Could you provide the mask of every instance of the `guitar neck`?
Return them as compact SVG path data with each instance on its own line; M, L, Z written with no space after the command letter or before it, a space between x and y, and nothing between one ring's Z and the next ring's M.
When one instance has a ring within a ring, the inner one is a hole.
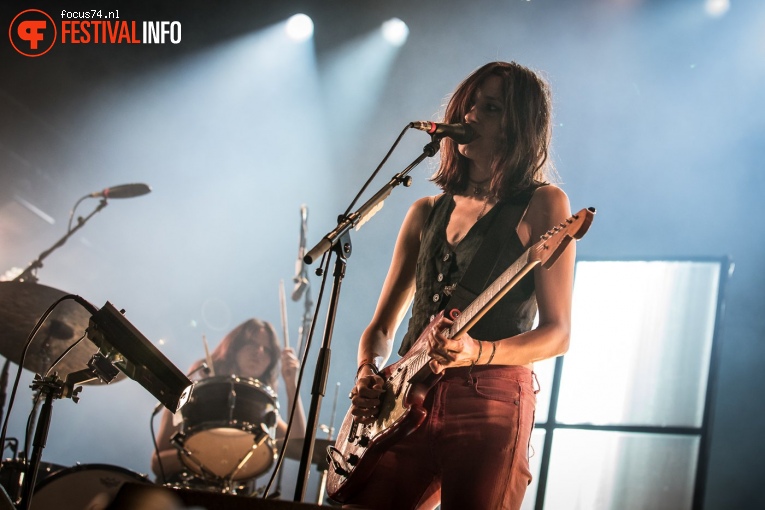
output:
M521 279L534 267L541 262L537 259L531 259L531 252L533 247L528 249L507 269L472 302L461 313L455 320L449 332L449 338L458 338L470 330L481 317L486 313Z

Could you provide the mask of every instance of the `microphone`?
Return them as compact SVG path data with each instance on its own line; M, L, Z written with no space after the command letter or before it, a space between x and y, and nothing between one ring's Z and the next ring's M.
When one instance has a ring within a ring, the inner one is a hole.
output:
M479 136L470 125L465 123L455 124L450 124L436 123L428 121L416 121L410 123L410 127L419 130L425 131L432 135L440 138L447 137L451 138L459 144L467 144Z
M112 198L116 199L123 198L130 198L139 196L150 193L151 189L147 184L139 183L134 184L127 184L106 188L99 192L90 193L88 196L92 198L105 198L107 199Z
M306 249L307 214L307 208L304 203L300 208L301 223L299 249L296 264L296 274L292 281L296 284L291 295L292 301L297 301L301 298L309 283L308 279L305 276L305 268L304 257Z

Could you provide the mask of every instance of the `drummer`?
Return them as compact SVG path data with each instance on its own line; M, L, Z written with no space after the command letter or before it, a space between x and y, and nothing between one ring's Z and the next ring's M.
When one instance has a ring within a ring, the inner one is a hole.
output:
M288 401L284 412L288 415L296 396L297 373L299 368L299 361L291 347L281 350L275 329L269 322L251 318L240 324L226 335L217 347L210 355L215 376L235 375L244 378L254 378L276 390L280 363ZM180 474L186 470L179 457L179 450L171 444L170 438L180 430L180 425L173 425L173 415L166 409L162 417L157 439L161 469L156 453L152 454L151 468L161 483L163 470L166 483L176 480ZM295 414L295 421L290 437L295 438L303 438L305 429L305 416L302 403L298 397L298 404ZM276 431L276 439L282 439L286 435L287 424L281 416L277 416ZM189 373L200 374L201 379L214 374L199 369L205 360L200 360L192 365Z

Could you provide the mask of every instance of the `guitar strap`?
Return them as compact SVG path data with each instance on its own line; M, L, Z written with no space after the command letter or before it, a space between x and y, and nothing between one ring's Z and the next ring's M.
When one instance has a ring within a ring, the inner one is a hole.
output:
M528 206L531 194L527 194L518 199L498 204L498 208L485 234L482 243L470 263L465 273L453 292L446 306L446 310L456 309L462 311L491 283L490 278L494 272L504 250L506 250L510 239Z

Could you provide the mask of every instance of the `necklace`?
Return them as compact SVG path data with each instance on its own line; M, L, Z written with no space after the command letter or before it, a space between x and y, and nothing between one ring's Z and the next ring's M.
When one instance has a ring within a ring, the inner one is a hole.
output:
M483 205L476 218L476 222L480 221L484 215L488 206L489 196L490 195L486 194L483 199ZM470 230L468 227L462 234L453 241L447 241L453 249L461 242Z
M472 187L472 195L476 198L483 197L483 205L477 217L477 221L481 219L484 215L486 211L488 204L488 200L491 193L487 185L492 180L489 178L479 182L468 178L468 184L471 189Z
M489 198L490 194L486 193L483 198L483 204L476 218L476 222L480 221L486 212L488 206ZM466 228L462 234L452 241L449 242L447 238L447 243L454 249L465 237L472 227L471 224L470 228Z
M488 200L489 196L487 193L484 197L483 201L483 205L477 217L477 221L481 219L485 213L488 205Z
M489 190L483 186L491 180L489 179L479 182L468 179L469 187L472 188L472 195L476 196L480 196Z

